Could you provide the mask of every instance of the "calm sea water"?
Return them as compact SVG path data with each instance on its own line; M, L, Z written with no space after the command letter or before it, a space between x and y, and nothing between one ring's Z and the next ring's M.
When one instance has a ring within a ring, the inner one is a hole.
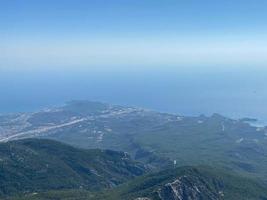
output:
M176 70L166 70L162 69L138 70L124 70L94 71L90 70L42 71L0 71L0 113L4 113L28 111L34 111L51 106L60 105L67 101L75 99L80 99L97 100L110 103L137 106L165 112L177 113L185 115L193 115L219 113L227 116L236 118L241 117L252 117L267 122L267 70L240 69L230 70L194 70L190 69Z

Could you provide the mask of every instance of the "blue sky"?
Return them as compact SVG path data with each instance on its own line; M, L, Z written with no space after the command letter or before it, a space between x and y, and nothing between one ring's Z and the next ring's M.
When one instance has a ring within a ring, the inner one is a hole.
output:
M260 0L148 0L40 0L1 0L0 5L0 69L31 69L54 68L83 68L109 67L120 66L125 68L133 66L137 67L172 66L176 67L189 65L210 66L264 66L267 62L266 56L267 52L267 1Z

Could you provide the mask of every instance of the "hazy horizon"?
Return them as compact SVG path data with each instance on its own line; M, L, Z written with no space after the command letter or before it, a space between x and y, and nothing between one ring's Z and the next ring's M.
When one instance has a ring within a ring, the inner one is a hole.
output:
M215 0L193 1L175 0L161 1L133 1L111 0L113 1L93 0L88 1L80 0L76 1L50 0L39 2L31 0L22 1L17 0L13 1L1 1L0 6L0 40L1 44L0 51L0 68L18 70L38 70L46 68L50 69L87 68L91 69L107 67L111 69L118 67L128 70L129 66L139 67L172 65L173 66L196 65L204 66L208 65L221 66L225 68L230 68L234 65L247 67L252 66L265 66L267 60L266 56L267 50L267 29L265 25L266 14L265 9L267 3L259 0L253 1L248 0L224 1Z
M203 69L191 71L184 68L183 70L170 69L146 70L135 70L127 72L120 70L110 72L96 71L69 70L61 71L25 71L17 74L11 72L0 75L0 88L2 95L0 101L0 113L18 112L25 111L37 111L42 108L57 106L71 100L85 100L100 101L115 104L135 106L151 109L164 112L176 113L184 115L194 115L219 113L227 116L236 118L240 117L253 117L267 122L265 102L267 98L267 94L265 88L265 78L267 75L267 71L262 69L254 70L248 69L241 72L237 69L233 70L210 70L203 70Z
M103 101L117 104L134 105L166 112L172 112L189 115L208 114L216 112L230 116L256 117L262 119L267 119L264 103L267 99L267 95L264 87L267 74L267 29L265 25L267 3L262 1L239 0L233 1L206 0L202 1L151 1L93 0L88 1L80 0L76 1L50 0L39 2L31 0L22 1L1 1L0 6L0 87L1 91L0 104L0 113L36 110L40 108L62 103L74 99L83 99Z

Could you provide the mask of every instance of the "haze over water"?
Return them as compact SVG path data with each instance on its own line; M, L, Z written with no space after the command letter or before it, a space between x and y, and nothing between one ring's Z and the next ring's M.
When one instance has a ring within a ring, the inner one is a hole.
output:
M185 115L192 115L220 113L230 117L254 117L267 121L267 109L265 105L267 101L266 81L267 77L267 42L266 13L267 1L257 0L237 0L233 1L209 0L196 1L172 0L159 1L151 0L142 1L130 0L111 0L107 1L99 0L68 0L24 1L15 0L0 2L0 113L28 111L35 111L45 107L60 105L67 101L75 99L84 99L102 101L109 103L138 106L165 112L178 113Z
M3 113L27 111L34 111L51 106L60 105L67 101L83 99L123 105L131 105L166 112L177 113L184 115L193 115L219 113L227 116L236 118L241 117L252 117L267 121L267 106L266 108L267 96L266 83L267 71L262 69L235 69L205 70L205 68L199 68L199 70L192 70L184 68L179 70L167 68L166 70L159 68L154 68L154 70L106 70L106 72L94 70L36 71L27 71L16 73L12 71L1 73L0 78L0 89L1 93L0 104L0 112Z

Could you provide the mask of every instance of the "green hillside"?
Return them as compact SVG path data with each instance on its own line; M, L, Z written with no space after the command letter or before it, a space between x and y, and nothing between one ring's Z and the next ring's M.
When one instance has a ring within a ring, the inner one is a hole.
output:
M25 195L25 197L15 198L11 200L175 200L179 199L186 200L238 200L267 200L267 186L253 180L233 175L221 170L203 166L199 167L183 167L162 171L158 173L144 175L113 189L104 191L101 193L93 193L83 190L50 191L45 193Z
M34 113L26 113L9 116L3 116L0 121L0 125L2 129L2 136L0 133L0 141L6 141L17 139L32 137L36 137L57 140L77 147L91 149L110 149L116 151L128 152L133 158L156 168L161 168L167 166L175 160L179 166L186 166L205 165L222 167L232 170L237 173L251 177L255 177L267 181L267 127L253 127L247 121L255 121L255 119L232 119L216 114L209 116L204 115L191 117L157 112L140 108L116 106L102 103L86 101L73 101L63 106Z
M14 141L0 144L0 196L12 195L18 193L28 193L51 190L72 189L78 189L97 190L105 188L111 188L145 172L144 166L139 163L132 161L128 155L122 152L116 152L108 150L84 150L75 148L55 141L34 139L25 139L27 140Z

